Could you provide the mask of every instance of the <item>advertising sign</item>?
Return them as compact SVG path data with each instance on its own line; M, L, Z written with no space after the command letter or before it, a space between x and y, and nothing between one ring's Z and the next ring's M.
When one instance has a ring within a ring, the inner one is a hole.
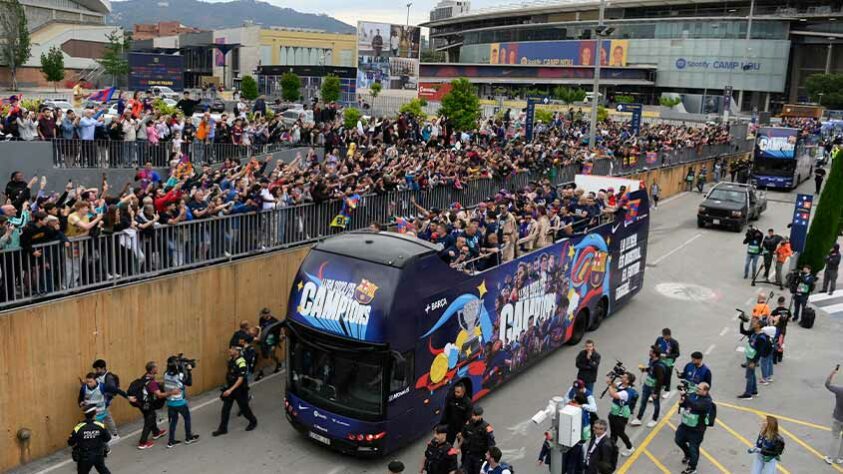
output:
M415 26L397 25L382 23L360 21L357 26L358 69L357 86L361 88L368 88L375 82L380 83L384 89L417 89L418 85L421 29Z
M799 132L798 130L789 128L766 127L758 129L757 133L756 150L756 156L764 158L770 158L793 159L795 155L795 148Z
M626 112L632 114L631 122L631 126L633 135L638 135L640 131L641 119L643 111L643 106L640 104L619 104L616 109L620 112Z
M540 66L505 65L462 65L440 64L421 64L421 78L441 78L450 80L462 77L471 78L497 78L586 79L593 79L594 68L589 67L578 67L560 66L556 67ZM607 80L620 79L629 80L652 81L647 70L634 68L609 68L601 69L600 77Z
M420 99L424 99L428 101L441 101L444 96L451 90L451 83L440 83L422 82L419 83L418 96Z
M790 237L791 245L794 252L802 253L804 248L812 206L813 196L809 194L798 194L796 202L792 221Z
M184 89L183 78L183 57L178 55L135 53L129 53L128 58L130 72L129 77L129 90L145 90L153 86L165 86L177 91Z
M596 40L570 40L568 41L511 42L505 43L491 43L489 52L490 64L554 65L563 66L594 66L597 47ZM619 67L627 66L628 40L603 40L600 53L601 65Z

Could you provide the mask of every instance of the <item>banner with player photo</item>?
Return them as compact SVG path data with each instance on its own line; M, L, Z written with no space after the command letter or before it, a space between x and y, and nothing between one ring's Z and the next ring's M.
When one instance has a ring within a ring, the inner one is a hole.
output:
M361 21L357 26L358 72L357 87L367 89L376 82L381 84L383 89L399 89L416 90L418 86L419 60L420 54L420 27Z

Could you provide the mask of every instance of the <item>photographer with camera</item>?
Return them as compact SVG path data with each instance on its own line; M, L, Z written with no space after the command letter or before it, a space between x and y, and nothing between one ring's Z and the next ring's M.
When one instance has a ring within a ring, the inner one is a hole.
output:
M713 425L715 413L713 409L713 403L709 393L710 386L704 381L696 386L696 391L692 392L680 389L679 411L681 418L681 423L675 434L675 443L683 452L682 464L687 464L687 468L681 474L693 474L697 472L696 468L698 463L700 446L703 441L706 427Z
M633 453L635 449L625 431L628 422L638 398L638 394L634 388L635 375L626 371L619 379L617 389L615 386L617 379L612 377L612 375L607 375L608 392L612 400L610 411L608 418L610 430L610 436L612 443L616 444L619 437L622 440L627 449L622 455L629 456Z
M640 426L647 407L648 400L653 402L654 412L652 420L647 423L647 427L651 428L655 426L659 417L660 409L660 397L662 389L665 386L670 369L664 363L661 358L661 352L659 347L654 345L650 349L648 366L640 365L639 369L646 374L641 396L641 404L637 416L629 423L633 426Z
M755 228L753 224L749 224L743 242L747 247L747 253L745 262L743 278L746 279L749 277L750 267L752 272L753 278L757 271L757 264L762 252L762 243L764 236L762 232Z
M746 377L746 385L744 393L738 396L739 399L751 400L753 396L758 396L757 387L756 368L759 364L761 355L764 350L765 345L769 344L769 340L763 330L761 320L757 318L752 318L751 323L749 317L741 314L739 331L742 335L747 336L747 341L744 348ZM744 324L750 322L750 329L745 329Z
M197 441L199 437L191 432L191 417L186 394L186 387L192 386L192 371L195 366L195 360L184 358L182 353L176 356L170 356L167 360L167 370L164 376L164 391L169 393L166 403L168 411L169 427L169 440L166 448L172 448L181 443L175 437L179 416L184 419L185 431L185 444L191 444Z
M683 386L687 386L687 391L692 392L696 391L696 386L703 382L707 383L710 388L712 381L712 375L710 370L703 362L703 353L696 351L691 354L691 362L687 363L681 372L677 372L678 378L682 381ZM679 389L682 390L681 386Z

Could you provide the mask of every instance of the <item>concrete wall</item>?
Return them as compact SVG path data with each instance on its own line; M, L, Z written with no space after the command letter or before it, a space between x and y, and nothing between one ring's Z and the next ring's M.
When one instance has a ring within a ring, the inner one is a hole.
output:
M46 176L48 181L47 189L59 191L63 189L68 180L72 180L75 185L81 184L89 187L100 186L102 179L102 174L105 173L112 188L120 189L125 182L133 181L135 169L89 169L57 168L53 166L52 143L43 141L23 142L0 142L0 184L4 185L13 171L22 171L27 179L36 176ZM273 153L272 167L278 159L290 162L294 159L297 152L306 153L308 148L295 148ZM168 173L168 169L157 169L165 177Z
M213 390L224 382L226 349L230 337L244 318L256 324L260 308L269 307L276 316L283 317L294 276L309 247L302 247L291 251L271 253L258 257L148 281L134 285L64 299L0 314L0 472L64 448L68 434L81 415L76 401L80 378L91 370L92 361L104 358L113 372L119 375L123 389L144 372L144 364L152 359L163 366L168 356L181 352L199 361L191 393ZM113 404L112 411L118 425L137 418L141 414L120 398ZM16 434L22 427L31 430L32 436L27 446L17 442Z

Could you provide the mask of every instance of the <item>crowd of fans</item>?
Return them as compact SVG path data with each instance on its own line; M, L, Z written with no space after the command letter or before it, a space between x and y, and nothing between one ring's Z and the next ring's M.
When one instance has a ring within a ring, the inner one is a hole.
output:
M570 188L556 189L546 177L554 167L580 165L585 173L596 160L728 142L729 130L714 126L644 124L636 137L627 123L608 121L601 123L595 152L586 147L588 126L580 111L556 112L549 123L537 123L531 143L523 138L523 115L482 120L474 131L455 130L448 118L422 120L405 113L393 119L362 120L347 129L340 115L322 111L315 129L324 152L319 153L312 147L288 163L266 159L224 160L218 168L192 158L177 146L182 139L243 141L242 117L229 129L206 112L195 127L180 116L157 116L136 93L118 117L105 126L101 111L86 110L68 133L90 140L100 129L133 129L140 116L149 118L143 140L152 141L168 136L175 147L168 153L169 174L162 177L149 161L138 170L134 180L117 188L104 180L100 188L81 188L69 183L64 190L49 191L44 179L30 179L15 171L6 187L0 222L6 227L0 243L1 250L21 250L23 257L4 252L2 299L9 300L27 292L46 293L152 270L165 269L236 253L237 246L266 247L304 240L305 220L315 217L291 212L254 215L258 212L336 200L343 201L342 215L331 221L331 227L346 228L363 196L398 191L421 191L444 185L459 190L472 181L493 178L502 182L520 172L530 171L540 180L522 190L504 189L471 211L455 207L450 214L421 208L409 228L420 236L445 245L448 261L463 269L477 270L554 241L555 237L580 231L616 211L625 194L620 190L588 195ZM240 216L251 221L231 220L223 232L198 226L156 233L175 224L228 215ZM57 120L48 109L37 114L38 127L62 135L71 112ZM45 255L37 244L62 241L68 250ZM257 112L246 128L267 123L259 102L254 103ZM187 95L177 107L188 108L199 104ZM137 140L141 128L119 136ZM328 230L326 221L315 236Z

